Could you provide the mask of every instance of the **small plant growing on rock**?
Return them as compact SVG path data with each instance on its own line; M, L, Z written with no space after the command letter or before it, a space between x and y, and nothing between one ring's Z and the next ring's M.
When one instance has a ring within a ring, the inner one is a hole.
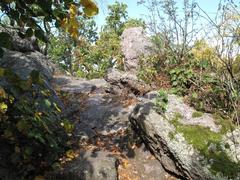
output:
M166 92L165 91L161 89L160 91L159 89L156 99L155 104L155 108L158 113L163 114L165 113L167 109L166 109L168 101L168 97Z
M196 111L192 113L192 118L198 118L203 116L203 113L198 111Z

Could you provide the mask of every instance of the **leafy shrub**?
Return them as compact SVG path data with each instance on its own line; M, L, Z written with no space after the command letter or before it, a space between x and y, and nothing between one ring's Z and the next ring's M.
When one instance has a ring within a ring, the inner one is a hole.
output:
M172 69L169 73L173 89L177 94L183 95L187 92L185 91L190 88L192 84L193 80L195 76L193 71L192 69L188 69L184 67L177 67L173 69Z
M147 83L152 83L155 79L158 72L156 66L156 65L158 61L158 60L157 56L152 55L154 56L141 57L139 61L139 69L137 74L139 78L146 82Z
M158 93L157 97L156 98L155 104L155 108L158 113L163 114L166 112L166 109L168 101L168 97L167 93L163 90L159 90Z
M51 168L53 164L65 150L68 137L67 133L71 133L72 125L66 120L61 119L60 115L61 111L53 97L53 92L47 88L43 79L42 79L38 71L33 71L28 79L24 80L10 70L0 68L0 119L0 146L8 149L5 153L1 152L3 158L3 162L6 162L5 166L13 167L13 172L17 172L20 177L29 178L33 175L45 169Z

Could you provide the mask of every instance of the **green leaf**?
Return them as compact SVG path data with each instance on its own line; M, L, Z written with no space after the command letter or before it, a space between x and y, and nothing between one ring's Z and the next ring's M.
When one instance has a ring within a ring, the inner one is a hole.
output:
M5 48L10 49L12 45L12 39L11 35L5 32L1 32L0 35L0 47L4 47Z
M44 102L46 106L50 108L51 106L51 102L47 99L45 99Z
M192 98L197 99L198 97L197 93L195 92L192 93Z

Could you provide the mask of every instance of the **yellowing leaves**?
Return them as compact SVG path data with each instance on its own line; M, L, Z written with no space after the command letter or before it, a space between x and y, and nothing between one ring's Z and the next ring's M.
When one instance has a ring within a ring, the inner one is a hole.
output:
M78 28L79 30L79 24L77 19L78 9L76 6L77 5L71 4L69 10L69 16L65 18L61 21L61 25L63 29L69 33L70 33L71 37L75 39L77 39L79 35Z
M37 176L33 179L36 180L44 180L46 179L42 176Z
M1 102L0 105L0 113L1 113L5 114L8 108L7 104L6 104L3 102Z
M83 9L84 13L88 16L90 17L95 15L98 14L98 10L99 12L97 5L91 0L81 0L81 3L84 8Z
M61 21L61 27L67 32L71 35L72 38L77 39L79 36L79 30L80 26L78 21L77 18L77 17L79 13L79 7L74 4L71 4L69 8L69 12L68 16ZM97 12L99 11L97 5L91 0L81 0L80 3L83 7L84 14L89 17L93 16L99 13Z

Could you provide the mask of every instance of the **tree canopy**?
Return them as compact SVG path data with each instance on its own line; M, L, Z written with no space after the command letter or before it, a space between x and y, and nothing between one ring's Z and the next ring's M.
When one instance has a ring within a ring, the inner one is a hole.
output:
M79 33L80 25L78 17L80 16L85 17L90 17L96 15L98 12L98 8L94 1L90 0L83 0L79 1L69 0L61 0L57 1L53 0L29 0L25 1L21 0L4 0L0 2L0 10L3 15L7 16L10 20L11 26L18 30L18 34L22 37L30 37L34 35L40 40L44 42L48 42L48 39L46 35L47 32L50 31L50 25L52 25L56 28L61 28L68 32L72 37L76 39ZM6 32L2 32L0 35L0 54L4 53L3 52L2 47L7 48L11 48L11 36ZM0 24L1 22L2 21L0 18Z

